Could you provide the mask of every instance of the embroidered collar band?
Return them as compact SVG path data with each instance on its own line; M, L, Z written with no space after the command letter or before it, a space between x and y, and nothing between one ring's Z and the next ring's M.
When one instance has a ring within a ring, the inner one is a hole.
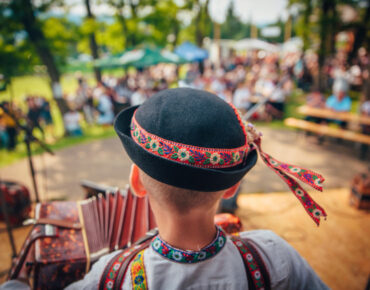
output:
M327 217L324 209L319 206L299 184L296 179L300 180L317 190L322 191L322 185L324 178L319 174L307 169L278 161L261 150L261 135L252 124L244 122L234 106L225 102L215 95L204 91L185 88L160 91L139 107L131 107L119 113L114 124L115 129L130 158L145 172L155 179L167 184L182 188L203 191L217 191L229 188L241 180L244 176L257 162L257 151L265 164L281 177L301 203L314 222L319 225L321 217Z
M210 244L203 248L199 251L186 251L175 248L168 244L159 237L159 235L154 238L151 244L152 249L159 254L164 257L170 260L180 263L194 263L201 262L208 259L213 257L221 251L224 246L226 242L226 236L224 232L217 226L217 233L215 238Z

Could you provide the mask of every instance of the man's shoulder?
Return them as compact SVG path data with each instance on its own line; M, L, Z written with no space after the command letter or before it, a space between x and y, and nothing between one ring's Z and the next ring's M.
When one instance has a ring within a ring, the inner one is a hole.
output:
M269 272L272 277L272 283L286 279L290 275L291 271L291 265L296 262L297 254L295 250L282 238L272 231L270 230L253 230L251 231L241 232L240 235L241 238L250 240L255 246L261 255L264 262Z
M283 239L274 232L270 230L253 230L249 231L239 232L240 237L244 239L244 238L254 240L265 243L268 242L275 241L279 242L284 241Z

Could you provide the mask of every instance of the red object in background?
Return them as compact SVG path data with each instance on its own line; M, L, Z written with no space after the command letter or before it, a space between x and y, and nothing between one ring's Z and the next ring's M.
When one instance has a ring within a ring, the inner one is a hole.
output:
M236 216L232 214L228 213L221 213L216 215L214 219L215 223L219 226L228 234L236 233L241 231L242 227L242 225L240 219Z
M28 218L31 210L31 203L29 190L23 185L15 182L5 181L0 181L0 188L4 197L6 204L7 209L10 223L13 226L21 225L24 220ZM5 220L1 207L0 208L0 220L3 221Z
M357 175L353 178L352 183L350 197L350 205L351 205L359 209L363 209L368 210L370 209L370 170L369 172Z

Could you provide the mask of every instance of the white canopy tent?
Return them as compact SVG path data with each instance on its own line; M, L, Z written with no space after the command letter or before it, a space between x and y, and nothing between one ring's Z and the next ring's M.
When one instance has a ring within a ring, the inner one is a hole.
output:
M263 50L267 52L279 52L279 48L278 46L259 39L253 39L247 38L249 39L243 39L235 42L234 47L234 49L239 51L242 50Z

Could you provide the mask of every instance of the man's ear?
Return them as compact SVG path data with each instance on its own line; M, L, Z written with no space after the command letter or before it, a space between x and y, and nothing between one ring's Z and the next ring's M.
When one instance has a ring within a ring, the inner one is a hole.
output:
M228 199L234 196L236 193L241 183L241 181L239 181L239 182L230 188L226 190L227 191L223 194L222 198L224 199Z
M136 166L138 165L133 164L131 167L130 175L129 180L131 190L136 196L140 197L144 197L147 193L145 188L140 178L139 173L139 168Z

